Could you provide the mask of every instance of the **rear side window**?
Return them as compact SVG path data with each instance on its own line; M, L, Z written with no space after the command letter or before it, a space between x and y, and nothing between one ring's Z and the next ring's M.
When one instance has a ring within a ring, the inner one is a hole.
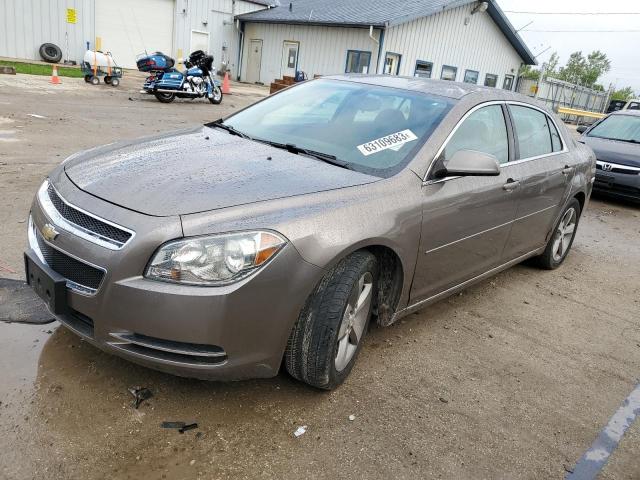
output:
M548 117L544 112L527 107L515 105L509 105L514 124L516 137L519 147L519 158L524 159L552 153L553 149Z
M457 129L445 147L441 159L447 162L458 150L470 150L483 152L495 156L501 165L508 162L508 139L505 121L501 105L490 105L479 109L470 114Z
M552 144L552 148L553 152L557 152L562 150L562 143L561 138L557 129L552 121L548 121Z

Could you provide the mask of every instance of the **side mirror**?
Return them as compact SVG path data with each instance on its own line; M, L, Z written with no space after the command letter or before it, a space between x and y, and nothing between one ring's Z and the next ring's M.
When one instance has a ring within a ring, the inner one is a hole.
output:
M500 175L500 166L497 159L493 155L473 150L459 150L443 165L446 170L446 175L451 176L496 176Z
M586 125L579 125L576 129L577 133L583 134L588 128Z

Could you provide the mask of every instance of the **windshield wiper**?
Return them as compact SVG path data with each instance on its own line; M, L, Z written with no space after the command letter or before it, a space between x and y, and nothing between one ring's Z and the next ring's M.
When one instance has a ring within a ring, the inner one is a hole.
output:
M247 139L252 139L251 137L237 130L233 127L229 125L224 124L222 118L211 122L204 125L211 128L219 128L226 131L231 134Z
M326 163L350 170L354 169L347 163L337 159L335 155L330 154L300 147L293 144L286 144L264 140L258 139L254 139L267 144L276 148L284 149L295 154L301 154L313 157Z

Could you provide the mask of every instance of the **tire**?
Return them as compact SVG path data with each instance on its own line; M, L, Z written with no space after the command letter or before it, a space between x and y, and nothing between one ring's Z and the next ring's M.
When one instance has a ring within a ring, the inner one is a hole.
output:
M158 101L162 103L170 103L174 101L176 97L174 93L165 93L155 92L154 94Z
M84 80L86 83L90 83L90 82L92 75L86 75L84 76Z
M377 293L377 262L375 256L365 251L359 251L342 260L324 276L309 297L289 337L285 353L285 366L291 376L310 385L321 389L330 390L340 385L348 377L363 343Z
M111 83L111 86L115 87L119 86L120 80L117 78L111 78L110 85Z
M213 89L213 96L208 98L211 103L216 105L221 103L223 98L223 94L219 86L214 86Z
M100 82L100 81L99 77L95 76L91 76L89 82L94 86L99 84Z
M544 251L541 255L533 259L537 266L544 269L551 270L558 268L563 262L567 256L570 250L576 234L581 212L580 202L574 198L568 204L563 211L556 225ZM559 238L564 230L564 240ZM571 232L567 230L572 227ZM562 251L560 253L560 247L562 247Z
M106 84L110 84L112 80L112 77L107 75L107 76L104 77L104 83Z
M40 46L39 51L40 56L45 62L52 63L58 63L62 58L62 51L57 45L50 43L45 43Z

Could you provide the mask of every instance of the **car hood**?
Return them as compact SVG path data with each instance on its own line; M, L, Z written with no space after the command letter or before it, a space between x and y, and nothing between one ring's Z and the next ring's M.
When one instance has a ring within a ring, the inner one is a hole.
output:
M234 136L222 130L205 126L190 130L132 142L113 144L76 155L64 164L66 175L81 190L114 204L149 215L166 216L194 213L274 199L307 194L374 182L380 178L341 168L304 155L298 155L260 143Z
M592 148L596 156L599 161L607 162L636 167L640 167L640 144L604 139L595 137L583 136L582 139L588 146Z

